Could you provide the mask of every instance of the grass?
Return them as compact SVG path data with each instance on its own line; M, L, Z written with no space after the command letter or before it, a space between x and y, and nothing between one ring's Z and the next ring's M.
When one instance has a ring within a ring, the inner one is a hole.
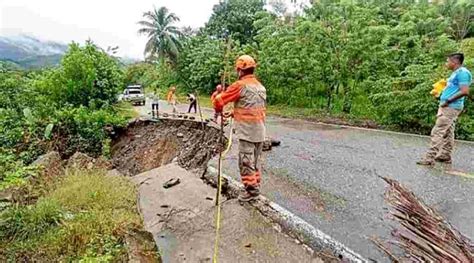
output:
M132 104L128 102L121 101L113 106L119 115L125 117L125 118L130 120L131 119L137 118L139 115L139 114L134 108Z
M267 108L267 114L289 118L308 118L316 116L321 115L322 111L317 109L311 108L299 108L283 105L268 105Z
M329 112L325 110L313 108L301 108L284 105L267 105L267 115L271 115L276 116L293 119L303 119L312 121L316 121L326 123L343 125L356 126L375 128L380 128L380 126L369 118L369 119L340 112L339 113Z
M127 256L124 238L130 229L142 229L141 216L137 213L136 190L133 184L124 178L106 176L104 171L69 171L64 178L50 188L47 194L39 199L35 204L27 206L13 206L0 213L0 261L9 261L14 262L23 260L44 262L73 261L101 262L106 261L123 261Z
M345 120L349 120L353 118L352 116L346 114L340 113L329 113L325 110L313 108L301 108L284 105L267 105L267 112L269 115L273 115L287 118L310 119L315 119L331 117L338 119Z
M213 107L212 104L210 96L206 95L199 95L198 100L199 98L199 102L201 105L201 107L211 108Z
M330 123L350 125L359 126L375 126L377 125L373 122L364 118L359 117L341 113L329 113L325 110L313 108L302 108L285 105L267 105L267 115L272 116L277 116L286 118L297 119L304 119L308 120L325 122ZM209 95L199 95L199 100L201 107L212 108L212 103Z

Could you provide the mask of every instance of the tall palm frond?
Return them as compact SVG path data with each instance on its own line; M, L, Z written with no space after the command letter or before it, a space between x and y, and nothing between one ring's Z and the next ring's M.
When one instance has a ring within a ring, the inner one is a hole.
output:
M180 38L182 37L182 32L174 24L180 20L174 13L170 13L166 6L152 11L144 12L143 15L144 20L137 22L141 27L138 31L139 34L147 36L148 40L145 46L144 54L147 59L155 59L153 58L166 59L175 62L181 48Z

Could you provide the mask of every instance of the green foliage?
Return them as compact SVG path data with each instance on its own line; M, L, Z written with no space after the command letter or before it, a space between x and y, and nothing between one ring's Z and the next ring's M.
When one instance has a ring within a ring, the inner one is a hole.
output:
M0 191L12 186L20 186L26 183L26 179L29 177L36 176L37 174L37 168L29 166L24 165L23 161L17 159L17 158L13 152L0 148Z
M177 71L173 68L173 66L168 63L159 63L156 68L158 77L154 81L152 86L154 91L159 90L160 90L163 96L162 97L163 99L170 86L177 85L179 81L178 80L178 75Z
M467 38L469 39L464 39L461 43L461 50L464 54L465 55L465 59L464 63L468 69L474 69L474 38Z
M224 64L224 42L220 40L216 40L205 36L192 38L188 43L186 43L182 53L179 58L178 69L179 75L182 81L186 83L186 88L191 90L196 89L201 92L208 93L213 90L218 83L220 83L220 77Z
M20 240L22 241L34 236L42 235L49 230L59 225L63 215L61 208L57 202L46 200L42 200L31 206L21 206L8 209L0 215L0 239L7 241Z
M429 94L432 84L441 78L447 78L450 74L443 67L447 54L462 49L466 54L466 64L469 69L474 69L474 55L471 49L473 39L458 40L470 35L472 21L465 19L471 14L472 6L467 2L451 1L435 2L406 0L372 1L314 1L311 7L307 8L302 16L284 18L263 11L260 1L223 1L214 7L214 12L203 30L185 41L175 68L161 64L160 77L181 83L188 90L198 89L201 93L209 94L225 75L227 82L236 78L232 64L239 54L247 53L255 57L258 63L257 74L267 89L269 104L303 108L316 112L324 111L335 116L347 116L351 118L368 119L393 129L428 134L433 124L438 102ZM472 103L468 102L465 115L459 119L457 133L458 138L472 138L473 124L469 117L473 112ZM226 45L224 39L225 32L229 33L230 48L225 59Z
M103 141L108 137L104 127L108 126L117 127L125 125L127 119L123 116L117 115L113 108L94 110L82 106L78 108L68 107L57 112L55 117L57 124L56 135L59 139L54 142L54 148L58 150L65 156L70 156L77 151L85 153L95 157L99 156L102 152Z
M437 106L437 102L433 99L429 93L431 89L431 80L433 77L433 67L429 65L413 65L408 67L401 77L390 79L384 79L376 82L373 86L386 87L394 87L390 90L382 91L371 96L372 101L376 105L380 106L375 108L378 113L379 119L382 123L399 127L411 132L424 131L430 129L434 120Z
M174 66L164 61L160 61L156 63L138 63L130 66L126 69L125 74L125 82L129 84L140 84L149 92L157 93L162 95L162 97L165 95L169 87L173 85L184 84L179 81L177 72Z
M4 73L8 71L17 71L21 70L21 66L15 63L16 62L6 61L0 60L0 73Z
M92 42L88 42L82 47L74 43L69 46L69 50L63 58L59 69L46 74L35 83L39 93L50 95L49 99L57 105L62 106L68 105L77 106L84 106L96 108L104 107L112 104L117 101L117 95L123 86L123 76L121 70L117 61L98 48Z
M136 63L127 67L124 74L124 81L126 85L139 84L145 88L152 87L153 83L159 76L155 65L151 63Z
M256 15L258 12L263 11L264 1L258 0L229 0L227 1L222 1L213 7L213 13L210 18L204 29L207 34L216 38L221 38L228 34L234 39L243 44L252 43L254 37L257 33L252 23L256 20Z
M54 124L48 124L45 129L44 136L44 138L49 140L51 138L53 127L54 129Z
M107 140L108 136L103 127L123 126L128 118L134 117L126 107L117 108L112 106L116 103L118 93L123 89L123 73L115 59L109 56L91 42L87 42L83 47L73 43L58 68L43 71L31 72L25 72L6 70L0 71L0 144L2 148L0 156L0 188L23 184L26 177L33 175L34 171L25 165L30 163L39 155L51 149L59 151L63 157L67 157L79 150L95 157L108 150L102 146L108 147Z
M466 37L474 37L474 21L473 17L474 11L474 3L471 1L463 1L449 0L439 7L443 15L445 15L449 21L451 25L450 32L455 39L460 40Z
M0 144L4 147L13 147L21 141L23 136L23 126L21 121L24 117L23 113L23 109L26 108L29 102L31 103L34 99L29 96L28 87L28 78L21 73L15 72L0 72Z
M152 60L159 59L163 60L167 59L172 62L175 62L179 53L181 46L180 39L182 34L178 28L174 24L180 20L174 13L170 13L166 6L152 11L146 12L143 15L144 20L137 23L142 27L137 33L145 35L148 37L148 41L145 47L145 54L148 60Z
M27 258L28 260L44 262L71 261L123 261L126 254L124 237L127 229L140 227L142 223L140 217L136 212L136 191L132 183L124 178L105 176L105 171L70 171L59 183L47 191L47 195L43 197L34 205L9 208L0 214L0 260L15 262Z
M117 177L104 177L104 171L89 172L85 171L71 171L67 177L61 182L55 191L49 196L69 211L78 213L84 210L94 210L110 212L125 210L134 210L136 203L135 189L132 183L125 178Z

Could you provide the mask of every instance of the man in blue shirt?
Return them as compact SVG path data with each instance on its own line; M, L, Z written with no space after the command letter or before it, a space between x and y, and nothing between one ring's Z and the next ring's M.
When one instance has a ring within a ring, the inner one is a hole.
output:
M459 115L462 111L464 107L465 97L469 95L469 87L472 81L472 74L463 66L464 56L462 53L455 53L450 55L447 60L446 67L453 71L448 80L446 88L443 91L440 98L440 103L438 111L436 123L431 133L431 144L429 149L424 158L416 163L418 164L431 166L436 161L451 164L452 162L451 156L454 144L455 123Z

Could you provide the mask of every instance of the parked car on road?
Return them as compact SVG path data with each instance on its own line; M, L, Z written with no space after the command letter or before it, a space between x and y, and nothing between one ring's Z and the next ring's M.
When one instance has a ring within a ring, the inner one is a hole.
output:
M134 105L145 105L146 98L142 88L140 85L130 85L125 89L123 93L120 97L121 100L130 102Z

